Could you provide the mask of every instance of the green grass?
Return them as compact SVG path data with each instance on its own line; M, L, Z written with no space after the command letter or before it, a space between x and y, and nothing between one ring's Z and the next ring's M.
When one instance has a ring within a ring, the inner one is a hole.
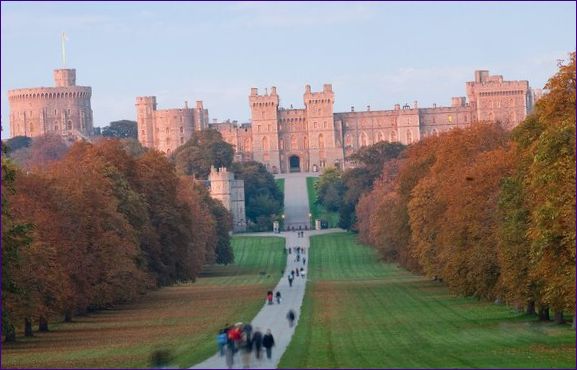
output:
M342 233L313 237L309 257L309 281L298 327L292 341L279 366L285 368L473 368L477 367L488 368L575 368L575 333L569 326L542 323L515 312L504 306L451 295L443 285L410 273L391 264L379 263L372 249L357 244L354 235Z
M339 214L336 212L331 212L327 210L320 204L316 203L317 196L314 184L318 181L318 177L307 177L307 190L308 196L309 208L311 212L313 220L322 219L328 221L329 228L336 227L338 226L339 218Z
M137 368L148 367L151 353L158 349L168 349L174 357L173 364L180 367L188 367L206 359L216 352L215 333L227 323L251 320L263 306L265 292L276 285L286 261L284 253L284 238L247 237L239 236L232 240L236 263L228 266L207 266L200 279L196 282L161 289L151 292L132 304L119 306L114 309L74 318L75 322L52 324L50 333L36 333L34 338L18 338L17 344L2 344L2 367L81 368Z
M284 194L285 179L275 179L275 182L280 191Z

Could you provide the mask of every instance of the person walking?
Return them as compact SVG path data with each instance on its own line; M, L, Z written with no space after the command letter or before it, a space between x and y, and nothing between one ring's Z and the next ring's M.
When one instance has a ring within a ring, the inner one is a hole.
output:
M246 331L242 333L242 337L240 343L241 355L241 359L243 366L243 368L250 368L250 356L252 348L252 343Z
M256 329L252 336L253 350L254 348L255 354L257 359L260 360L263 341L263 336L259 328L256 328Z
M275 295L277 303L278 304L282 303L281 302L281 295L280 291L277 291Z
M272 348L275 344L273 335L272 334L270 329L268 329L266 334L263 337L263 339L262 344L266 351L267 359L271 360L272 352Z
M294 278L293 278L292 274L288 276L289 286L292 287L293 281Z
M219 352L221 357L225 355L225 349L227 342L227 335L225 331L225 329L223 329L219 331L219 333L216 338L217 343Z
M267 296L267 300L269 305L272 305L273 303L273 293L272 291L268 291Z
M292 327L294 326L294 322L296 317L295 313L292 309L290 310L289 310L287 314L287 318L289 322L289 327L293 328Z

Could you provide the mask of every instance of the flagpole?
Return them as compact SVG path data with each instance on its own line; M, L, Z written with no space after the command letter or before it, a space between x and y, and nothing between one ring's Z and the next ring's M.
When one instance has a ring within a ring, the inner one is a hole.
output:
M61 41L62 57L63 67L66 67L66 53L65 48L66 34L63 32L62 34Z

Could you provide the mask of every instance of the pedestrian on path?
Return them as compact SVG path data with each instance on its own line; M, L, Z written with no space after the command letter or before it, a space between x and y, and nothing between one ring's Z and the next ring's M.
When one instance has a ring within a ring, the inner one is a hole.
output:
M275 344L273 335L272 334L270 329L268 329L266 334L264 335L262 344L266 351L267 359L271 360L272 352L272 348Z
M267 296L267 300L269 305L272 305L273 303L273 293L272 291L268 291Z
M293 310L289 310L287 314L287 318L289 322L289 327L291 327L291 329L294 325L294 323L296 316Z
M300 269L300 274L304 280L305 275L304 270L304 269L302 266Z
M288 279L290 288L291 286L292 288L293 280L294 279L292 275L292 274L289 274Z
M296 271L296 275L298 278L299 274L299 270L297 267Z
M252 342L251 342L249 337L245 331L242 335L242 338L240 343L241 353L241 359L243 366L243 368L250 368L250 358L252 347Z
M218 349L219 352L221 357L225 355L225 349L227 342L227 336L225 330L226 329L221 329L218 334L216 338Z
M234 345L229 342L226 347L225 352L225 358L226 364L228 369L231 369L233 367L234 361Z
M276 298L277 304L280 304L281 302L281 295L280 291L277 291L275 296Z
M259 328L256 328L255 332L253 334L252 340L255 353L257 359L260 360L261 356L261 352L262 346L263 336Z
M306 265L306 258L303 257L303 265Z

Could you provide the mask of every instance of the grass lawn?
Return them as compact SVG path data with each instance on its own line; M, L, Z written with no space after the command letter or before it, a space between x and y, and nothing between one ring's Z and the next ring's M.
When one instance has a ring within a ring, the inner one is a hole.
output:
M240 237L232 238L236 263L228 266L208 266L196 283L164 288L145 295L136 303L76 318L73 323L52 324L50 333L36 333L34 338L19 337L17 343L2 346L2 367L40 368L141 368L150 366L150 355L154 350L169 349L173 356L175 366L188 367L208 358L216 352L215 336L218 330L227 323L252 320L263 304L265 292L276 285L286 261L284 253L284 239L268 237Z
M575 333L568 324L560 326L550 323L541 323L511 310L507 307L451 295L443 285L410 273L393 265L378 262L372 249L357 244L355 235L342 233L313 237L309 254L309 281L300 320L294 338L278 366L285 368L460 368L575 368Z
M338 227L339 215L337 212L330 212L325 209L322 205L314 203L317 198L316 191L313 185L318 181L318 177L307 177L307 187L309 206L310 211L311 210L312 220L321 219L328 221L329 228Z
M277 186L284 195L284 193L285 179L275 179L275 182Z

